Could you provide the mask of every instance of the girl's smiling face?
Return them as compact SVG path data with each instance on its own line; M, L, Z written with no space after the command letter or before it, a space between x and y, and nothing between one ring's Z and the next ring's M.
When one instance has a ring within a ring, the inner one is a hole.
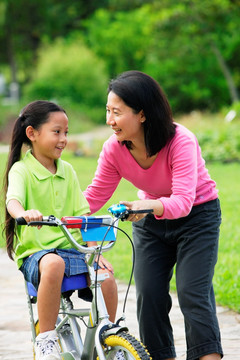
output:
M68 120L67 116L64 112L59 111L55 112L51 112L49 116L48 121L42 125L38 130L31 127L30 132L30 139L32 143L32 152L36 159L46 167L54 163L56 159L60 158L63 150L67 144L68 124Z
M106 107L107 111L106 118L106 123L111 126L116 136L118 141L122 142L123 141L131 141L134 143L135 141L144 137L144 132L142 124L145 120L145 117L142 111L135 113L133 109L125 104L123 100L113 92L111 90L108 95L108 98Z

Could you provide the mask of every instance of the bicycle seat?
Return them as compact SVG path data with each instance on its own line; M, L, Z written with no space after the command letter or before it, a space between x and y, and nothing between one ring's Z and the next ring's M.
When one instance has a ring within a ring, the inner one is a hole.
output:
M88 287L86 278L86 274L80 274L76 275L73 275L69 277L65 276L64 276L62 284L61 292L63 293L72 290L77 290L82 289ZM29 282L27 282L27 286L28 294L35 297L37 296L37 291L33 284Z

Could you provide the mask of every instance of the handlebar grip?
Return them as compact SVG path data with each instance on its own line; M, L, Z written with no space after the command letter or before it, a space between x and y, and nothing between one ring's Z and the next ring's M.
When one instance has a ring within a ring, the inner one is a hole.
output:
M42 225L52 226L56 227L60 225L56 222L56 218L52 215L48 216L43 216L43 217L41 221L36 221L26 222L26 220L22 217L16 218L15 220L18 226L19 225L38 226L44 226Z
M18 217L20 218L16 218L15 220L18 226L19 225L27 225L27 223L25 219L22 217Z
M128 210L129 215L130 214L134 214L147 213L152 213L153 211L153 209L143 209L141 210Z

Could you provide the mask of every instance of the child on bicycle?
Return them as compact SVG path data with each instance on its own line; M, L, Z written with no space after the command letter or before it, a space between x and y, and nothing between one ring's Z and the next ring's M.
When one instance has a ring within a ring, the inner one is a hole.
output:
M61 159L61 155L67 143L68 123L68 118L64 109L52 102L38 100L27 105L17 119L14 126L5 179L6 201L6 220L5 227L7 251L10 258L15 260L19 269L23 274L26 280L32 283L38 290L38 302L37 302L40 332L36 339L35 345L36 360L45 359L43 360L61 359L55 328L60 302L62 281L64 274L68 276L87 272L84 255L73 249L64 236L60 229L53 227L39 227L15 226L15 218L22 217L28 222L42 220L42 216L52 214L60 218L65 215L70 216L78 216L89 213L89 206L81 191L76 174L71 165ZM117 305L117 290L111 264L101 256L99 263L100 268L99 272L109 272L109 278L102 283L103 293L111 320L114 321ZM79 242L83 243L79 229L72 229L73 235ZM27 144L30 148L21 160L22 144Z

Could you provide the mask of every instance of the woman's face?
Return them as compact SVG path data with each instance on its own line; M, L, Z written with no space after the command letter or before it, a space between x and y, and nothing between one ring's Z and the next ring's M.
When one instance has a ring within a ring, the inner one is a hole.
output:
M116 136L118 141L122 142L123 141L132 141L133 143L137 140L143 138L144 134L143 125L144 120L145 122L145 117L142 110L136 114L131 107L128 107L121 98L111 91L108 95L107 103L106 108L107 113L106 116L106 122L113 130Z

